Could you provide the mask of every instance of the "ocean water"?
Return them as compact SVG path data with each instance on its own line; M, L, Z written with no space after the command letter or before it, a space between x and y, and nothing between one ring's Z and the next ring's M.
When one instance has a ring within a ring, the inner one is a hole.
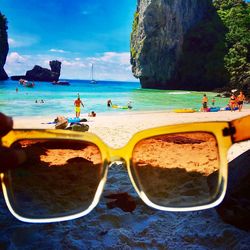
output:
M85 114L94 111L98 113L114 114L118 112L163 111L171 111L180 108L194 108L199 110L201 106L201 100L204 92L163 90L142 89L138 82L125 82L103 81L98 81L97 84L92 84L88 81L82 80L69 80L71 86L63 86L53 85L48 82L35 82L35 88L29 88L19 85L18 81L9 81L0 81L0 111L14 117L25 116L56 116L60 115L69 116L74 116L74 101L79 93L85 106L80 113ZM132 102L133 110L115 109L106 107L107 99L111 99L113 104L121 106L126 106L129 100ZM216 98L216 106L223 107L228 103L228 99L222 98ZM205 92L210 100L217 94ZM34 103L37 99L38 103ZM40 102L44 99L44 103ZM15 91L18 87L18 92Z

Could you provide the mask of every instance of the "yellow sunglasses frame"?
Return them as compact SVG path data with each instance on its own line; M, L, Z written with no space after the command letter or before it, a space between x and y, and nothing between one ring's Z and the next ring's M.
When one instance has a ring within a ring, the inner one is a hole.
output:
M108 168L112 162L119 161L124 162L127 168L128 174L134 188L142 200L149 206L158 210L178 212L193 211L208 209L220 204L224 197L226 192L228 171L227 152L233 143L250 139L250 132L249 128L250 120L250 115L230 122L201 122L181 124L158 127L141 131L133 135L133 136L126 145L120 148L112 148L105 144L99 137L92 133L88 132L77 132L66 130L46 130L16 129L9 132L6 136L2 138L2 146L9 147L15 142L22 139L66 139L90 142L96 145L99 149L101 153L103 161L103 171L100 183L99 184L94 199L88 209L76 214L57 218L37 219L24 218L14 211L10 203L6 186L4 182L4 173L1 173L1 181L5 200L8 208L15 218L25 222L39 223L56 222L74 219L81 217L89 213L98 204L107 179ZM141 140L156 136L177 133L184 133L186 132L206 132L214 135L217 141L219 154L220 164L217 190L218 192L216 199L208 204L190 207L166 207L160 206L151 202L135 180L131 170L131 158L135 145Z

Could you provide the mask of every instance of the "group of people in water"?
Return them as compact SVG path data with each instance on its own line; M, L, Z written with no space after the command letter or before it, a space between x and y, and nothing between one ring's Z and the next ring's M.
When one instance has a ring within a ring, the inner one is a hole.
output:
M44 103L46 102L42 99L41 98L40 102L37 100L35 100L35 103Z
M241 90L239 93L239 95L236 95L233 91L230 97L229 102L227 106L228 107L229 107L231 111L236 111L234 110L238 109L240 113L241 109L242 111L244 100L245 100L245 96ZM202 100L202 110L203 112L207 112L208 110L208 97L204 93ZM212 106L216 105L215 104L215 98L213 98L212 101Z
M119 105L113 105L111 99L108 99L107 102L107 107L116 107ZM125 108L125 107L129 109L132 109L132 102L130 101L128 101L127 106L121 106Z

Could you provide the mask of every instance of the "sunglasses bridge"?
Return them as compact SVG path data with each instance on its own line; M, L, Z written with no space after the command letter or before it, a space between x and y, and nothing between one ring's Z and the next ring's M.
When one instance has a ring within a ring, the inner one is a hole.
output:
M127 147L125 146L121 148L112 148L108 147L108 152L109 160L105 162L109 169L110 168L114 165L121 165L125 168L127 169L127 165L126 154L124 156L124 152L127 152L124 149Z

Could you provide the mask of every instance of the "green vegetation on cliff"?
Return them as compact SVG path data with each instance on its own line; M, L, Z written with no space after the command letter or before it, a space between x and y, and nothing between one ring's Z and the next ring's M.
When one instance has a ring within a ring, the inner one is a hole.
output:
M5 16L0 12L0 42L1 40L0 47L0 57L2 57L2 55L6 53L6 49L8 48L6 43L7 39L7 28L8 30L7 24L7 20Z
M140 14L136 11L134 15L133 25L132 28L131 39L132 41L132 37L138 30L139 15ZM136 50L131 44L131 58L135 58L137 53L136 54Z
M225 37L225 44L228 51L224 59L225 61L225 66L230 76L230 87L240 88L244 87L245 84L250 83L250 4L244 1L240 0L215 0L214 5L220 18L225 26L228 30Z
M195 89L204 89L203 85L211 89L214 87L225 87L242 89L246 89L250 82L250 4L240 0L214 0L213 4L215 9L211 9L210 13L202 21L186 34L183 47L183 54L180 60L178 72L179 81L183 84L192 84L192 88L196 84ZM188 88L191 86L185 86Z
M0 12L0 80L6 80L8 77L3 68L4 65L6 61L6 59L8 52L9 48L8 44L8 40L7 29L8 29L7 24L7 20L5 16Z

